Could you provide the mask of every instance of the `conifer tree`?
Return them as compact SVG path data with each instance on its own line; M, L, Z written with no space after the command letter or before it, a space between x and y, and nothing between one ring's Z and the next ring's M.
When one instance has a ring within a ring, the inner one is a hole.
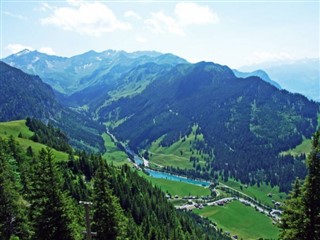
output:
M34 231L35 233L33 239L46 240L55 240L53 239L69 240L76 239L77 235L75 231L75 225L74 220L72 217L72 209L70 201L62 189L62 180L54 163L54 157L51 149L48 148L40 150L38 163L35 169L32 190L33 193L31 203L31 215L34 222Z
M300 180L297 178L294 183L293 185L293 189L290 193L284 207L284 211L282 217L280 226L283 230L280 235L281 239L302 239L303 235L303 228L302 230L303 222L303 217L304 219L303 212L302 198L301 196L302 192L302 188Z
M307 160L308 174L305 180L302 200L303 200L305 219L304 229L305 233L305 239L312 240L320 240L320 131L318 131L313 138L312 150Z
M9 164L11 156L7 153L6 149L11 147L4 141L0 138L0 239L9 239L14 236L16 236L22 239L28 239L30 236L29 226L26 211L26 201L24 200L19 192L19 187L13 170L11 165ZM15 144L12 141L11 144Z
M280 226L281 228L281 239L288 240L298 239L301 240L320 240L320 138L320 130L314 134L312 144L312 149L307 161L308 173L302 187L300 187L299 180L295 182L293 190L285 204L284 212L282 217Z
M94 190L93 205L94 211L93 218L94 224L93 228L97 233L97 240L106 240L123 239L125 236L125 232L127 223L127 219L124 215L123 210L122 210L118 199L113 195L109 185L107 173L106 163L100 157L99 162L99 167L96 173L94 181Z

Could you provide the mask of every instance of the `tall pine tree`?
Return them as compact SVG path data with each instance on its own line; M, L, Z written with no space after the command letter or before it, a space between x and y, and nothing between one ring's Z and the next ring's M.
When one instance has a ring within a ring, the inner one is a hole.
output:
M281 227L283 230L280 235L281 240L282 239L302 239L304 234L302 229L303 223L303 208L302 199L301 194L302 196L302 190L301 181L298 179L296 179L293 185L293 189L290 193L284 207L284 210L281 221Z
M10 162L15 162L15 160L8 150L15 142L10 142L11 146L4 140L0 139L0 239L9 239L14 236L16 236L22 239L28 239L30 236L29 226L26 211L27 203L19 192L20 188L16 178L16 173L13 168Z
M54 163L54 157L51 149L50 148L40 150L38 162L35 168L32 190L33 194L31 198L31 214L34 225L34 235L33 239L44 240L58 239L65 240L71 240L76 239L78 235L75 230L75 225L70 201L62 189L62 179Z
M308 170L308 174L305 180L302 200L303 200L305 219L305 224L304 228L305 234L305 239L312 240L320 240L320 131L318 131L313 138L312 150L307 161Z
M312 144L312 149L307 161L308 173L302 187L301 188L298 181L295 182L293 190L285 204L284 212L282 217L282 221L280 225L281 229L281 239L288 240L292 240L296 239L303 240L320 240L320 130L314 134Z
M127 219L124 215L123 211L120 206L118 198L113 195L109 185L107 171L107 166L103 159L99 158L99 167L96 173L94 181L94 188L93 205L94 211L93 218L94 224L93 228L97 233L97 240L107 240L124 239L126 234L125 232L127 223Z

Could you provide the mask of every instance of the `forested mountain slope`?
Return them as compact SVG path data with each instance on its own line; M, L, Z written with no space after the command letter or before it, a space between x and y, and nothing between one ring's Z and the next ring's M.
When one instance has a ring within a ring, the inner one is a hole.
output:
M172 170L189 175L207 178L222 176L226 179L230 176L245 183L252 184L263 182L281 186L281 190L288 191L292 180L295 176L303 177L306 172L303 157L294 158L280 153L295 147L316 130L318 123L319 104L309 100L302 95L289 93L285 90L280 90L258 77L237 78L229 67L216 64L203 62L191 64L174 55L151 52L143 52L129 53L109 50L101 53L90 52L70 58L61 58L53 59L54 56L42 55L37 52L23 52L4 59L12 65L28 68L27 62L33 66L29 68L45 76L53 75L56 83L65 84L62 92L68 92L69 96L59 97L65 106L71 106L80 112L70 111L60 118L65 121L57 121L68 134L75 134L77 141L72 145L81 145L81 139L85 139L97 149L103 150L103 142L95 136L105 130L103 124L107 124L111 133L137 151L149 150L155 145L166 148L178 142L182 142L192 133L197 139L190 143L189 152L197 154L190 155L190 162L195 168L188 172L180 169ZM78 127L85 123L90 129ZM39 66L41 61L46 63ZM173 157L170 161L176 161Z
M304 173L304 165L301 161L279 156L279 152L292 148L301 142L303 136L310 137L317 127L317 115L319 111L319 105L298 94L292 94L284 90L280 90L256 77L251 77L243 79L236 78L233 73L228 67L210 63L201 62L197 64L178 65L168 72L152 82L142 93L134 97L122 98L105 107L100 108L99 115L102 121L114 121L119 123L112 131L120 140L125 141L134 149L148 148L155 141L161 138L160 146L169 146L190 133L193 126L197 126L197 134L202 134L205 141L199 141L194 145L195 149L206 155L206 165L201 171L209 173L213 171L219 171L226 176L230 175L247 183L266 181L275 184L283 184L283 189L290 189L290 184L286 185L287 179Z
M0 113L1 111L0 121L23 119L27 117L34 117L40 119L46 123L50 122L52 124L60 127L65 130L70 138L73 145L79 147L94 150L104 150L103 141L99 135L102 130L101 126L95 122L92 121L89 116L84 113L74 111L61 105L56 99L53 89L47 84L43 83L41 79L37 76L29 75L18 69L10 66L0 61Z
M13 136L4 135L0 139L0 207L0 237L5 240L17 237L21 239L46 239L50 240L59 239L83 239L83 230L85 229L84 212L83 206L79 205L79 200L93 202L90 214L92 218L92 230L97 232L97 239L190 239L230 239L216 230L208 220L187 212L178 211L169 203L160 189L154 187L126 165L120 168L108 165L99 155L89 154L83 151L69 152L69 159L62 161L56 158L51 148L42 149L37 153L31 146L26 150L20 147ZM47 129L40 123L42 132L49 133L48 137L44 134L41 138L46 138L60 146L65 146L65 141L59 143L60 130ZM31 131L25 126L17 130L21 132ZM38 125L37 121L31 119L31 126ZM2 127L6 127L6 123Z
M60 106L56 100L51 87L41 81L39 77L26 74L20 70L12 67L0 61L0 113L1 111L0 121L14 120L24 118L29 115L42 119L46 119L53 118L61 113Z

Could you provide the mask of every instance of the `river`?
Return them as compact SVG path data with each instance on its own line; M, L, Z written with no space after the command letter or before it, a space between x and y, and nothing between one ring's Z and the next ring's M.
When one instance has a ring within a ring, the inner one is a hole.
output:
M144 165L144 170L149 173L150 176L155 178L159 178L166 179L174 181L183 182L200 186L207 187L210 185L210 182L205 181L201 180L197 180L184 177L177 175L175 175L164 172L152 170L148 168L145 165L145 161L133 151L128 147L122 146L124 145L120 143L123 148L130 157L131 161L132 161L138 165ZM119 143L113 135L108 131L107 130L107 134L112 138L114 142L118 142Z
M163 172L153 170L146 168L145 167L145 171L148 172L151 177L157 178L161 178L170 180L174 181L183 182L196 185L207 187L210 185L210 182L198 180L188 178Z

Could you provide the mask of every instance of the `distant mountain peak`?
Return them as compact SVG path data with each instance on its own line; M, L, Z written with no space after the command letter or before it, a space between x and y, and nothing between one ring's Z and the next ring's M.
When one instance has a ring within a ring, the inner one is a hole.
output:
M269 74L270 78L276 81L280 84L282 88L294 93L299 93L304 95L310 99L320 102L320 84L319 86L320 78L320 70L319 66L320 60L319 58L305 58L307 59L290 60L286 60L270 62L264 62L259 64L248 66L241 67L239 70L242 71L251 71L255 69L263 69Z
M28 49L25 49L19 52L14 54L14 55L19 56L30 53L32 51Z
M283 89L282 88L276 81L272 80L266 72L260 69L250 72L242 72L235 69L232 70L235 75L236 76L240 78L246 78L251 76L255 76L260 78L266 82L267 82L276 87L279 89Z
M213 72L221 74L224 74L224 77L234 77L234 73L233 72L228 66L222 65L216 63L210 62L202 61L195 64L195 66L196 69L199 68L202 70L209 72Z

